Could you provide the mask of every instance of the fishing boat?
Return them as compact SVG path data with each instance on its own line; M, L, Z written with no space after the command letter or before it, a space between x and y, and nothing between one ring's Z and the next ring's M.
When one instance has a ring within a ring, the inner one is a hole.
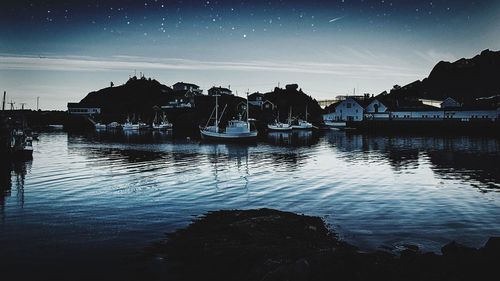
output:
M307 106L306 104L305 120L299 119L297 120L296 124L292 124L292 129L298 129L307 130L316 128L312 125L312 124L307 121L308 112L307 110Z
M122 129L125 131L134 130L139 130L140 128L139 123L134 123L131 121L129 117L128 116L126 122L122 125Z
M152 128L156 130L165 130L172 129L173 125L167 120L165 114L163 113L160 121L158 118L157 113L155 113L155 117L152 124Z
M99 123L95 123L94 125L96 130L106 130L106 128L107 128L105 124Z
M277 118L274 123L268 124L267 126L269 130L274 131L288 131L292 130L291 119L291 107L289 113L288 123L283 123L279 121L279 110Z
M111 130L115 130L120 129L122 125L117 122L112 122L107 125L106 126L107 129Z
M227 104L224 108L220 117L219 118L218 111L218 96L220 95L215 95L216 100L216 104L214 109L205 127L200 126L200 130L201 138L205 140L226 141L251 141L256 140L258 134L257 130L251 128L251 121L255 121L249 118L248 94L247 94L246 117L246 121L242 120L241 114L238 119L234 119L229 121L227 126L222 131L219 127L221 119L227 107ZM213 125L209 126L211 119L215 111L215 121Z

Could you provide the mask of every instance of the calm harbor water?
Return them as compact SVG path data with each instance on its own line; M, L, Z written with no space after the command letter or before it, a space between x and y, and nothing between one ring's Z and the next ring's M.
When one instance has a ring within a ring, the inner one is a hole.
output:
M0 259L12 263L62 262L76 256L80 259L125 257L164 237L164 233L186 226L193 218L211 210L259 208L266 207L320 216L344 239L367 251L382 248L392 250L405 243L417 244L425 251L437 251L447 242L454 240L476 247L482 246L489 236L500 236L500 139L448 136L377 136L343 132L318 132L272 133L256 144L249 145L204 143L164 134L131 135L98 133L87 135L75 135L62 132L43 133L34 145L33 161L13 165L9 180L0 182L11 189L0 196Z

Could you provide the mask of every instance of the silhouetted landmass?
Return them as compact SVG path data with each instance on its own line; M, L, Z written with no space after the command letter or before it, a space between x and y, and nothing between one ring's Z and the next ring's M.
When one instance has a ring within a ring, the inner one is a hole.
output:
M386 252L362 253L352 246L339 240L335 235L330 232L320 218L301 215L269 209L251 210L218 211L209 213L186 228L169 234L167 240L154 246L153 252L165 257L165 266L169 268L167 280L352 280L493 280L497 275L496 263L500 257L500 238L490 238L484 247L478 250L452 242L442 248L442 255L431 253L421 253L416 245L407 245L399 256Z
M169 120L174 123L174 128L179 131L197 131L199 126L207 123L215 106L215 100L213 96L202 95L186 91L175 91L153 79L132 77L124 84L120 86L104 88L90 93L80 101L81 105L100 107L102 112L101 116L95 117L106 123L114 121L123 122L125 118L134 116L148 123L152 121L156 111L172 102L183 100L184 103L190 102L193 107L179 107L173 106L164 110L167 114ZM306 105L308 114L307 119L315 123L321 123L323 111L315 99L304 93L294 83L284 89L275 87L274 91L263 94L265 98L274 104L274 110L264 110L257 106L250 106L250 117L256 119L258 128L265 128L265 124L275 120L279 109L281 119L287 119L290 107L292 111L292 117L306 119ZM241 117L246 118L245 108L246 104L245 98L232 95L220 95L219 100L219 115L224 111L221 121L223 127L228 120Z
M154 79L138 78L134 76L128 80L125 84L119 86L106 88L96 91L90 93L80 101L80 104L101 107L103 114L130 114L148 112L152 111L154 106L157 106L165 104L169 101L169 95L167 94L174 92L171 88L160 83Z
M280 120L284 121L287 119L290 108L292 109L292 117L295 117L305 119L306 107L307 105L308 121L315 123L322 123L322 118L323 110L315 99L303 92L302 89L297 89L297 85L291 84L293 85L289 85L284 89L276 87L273 92L264 93L266 99L274 103L280 114ZM270 120L265 121L273 121L274 117ZM261 119L266 119L266 115Z
M441 100L451 97L462 103L467 103L481 97L488 97L500 94L500 79L498 79L498 73L500 73L500 51L494 51L486 50L473 58L469 59L463 58L452 63L441 61L434 67L429 76L421 81L419 80L402 87L396 86L390 91L389 96L396 98L428 99Z

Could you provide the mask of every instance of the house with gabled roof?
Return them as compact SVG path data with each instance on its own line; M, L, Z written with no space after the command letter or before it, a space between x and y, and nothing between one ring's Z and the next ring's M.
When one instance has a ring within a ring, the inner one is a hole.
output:
M339 102L334 106L330 106L331 112L327 114L323 115L323 121L363 121L364 108L367 100L351 97L346 97L346 99Z

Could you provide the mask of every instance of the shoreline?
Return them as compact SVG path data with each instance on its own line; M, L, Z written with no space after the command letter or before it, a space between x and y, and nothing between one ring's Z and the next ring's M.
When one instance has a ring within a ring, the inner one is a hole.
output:
M494 266L500 257L500 237L491 237L482 248L477 249L465 246L454 241L442 246L440 255L430 252L423 252L415 245L405 245L399 255L384 251L362 252L356 247L339 239L338 235L328 229L321 218L270 209L254 209L252 210L226 210L210 212L195 220L187 227L168 234L166 239L153 245L147 250L161 262L173 280L329 280L333 279L348 280L452 280L482 280L494 273Z

